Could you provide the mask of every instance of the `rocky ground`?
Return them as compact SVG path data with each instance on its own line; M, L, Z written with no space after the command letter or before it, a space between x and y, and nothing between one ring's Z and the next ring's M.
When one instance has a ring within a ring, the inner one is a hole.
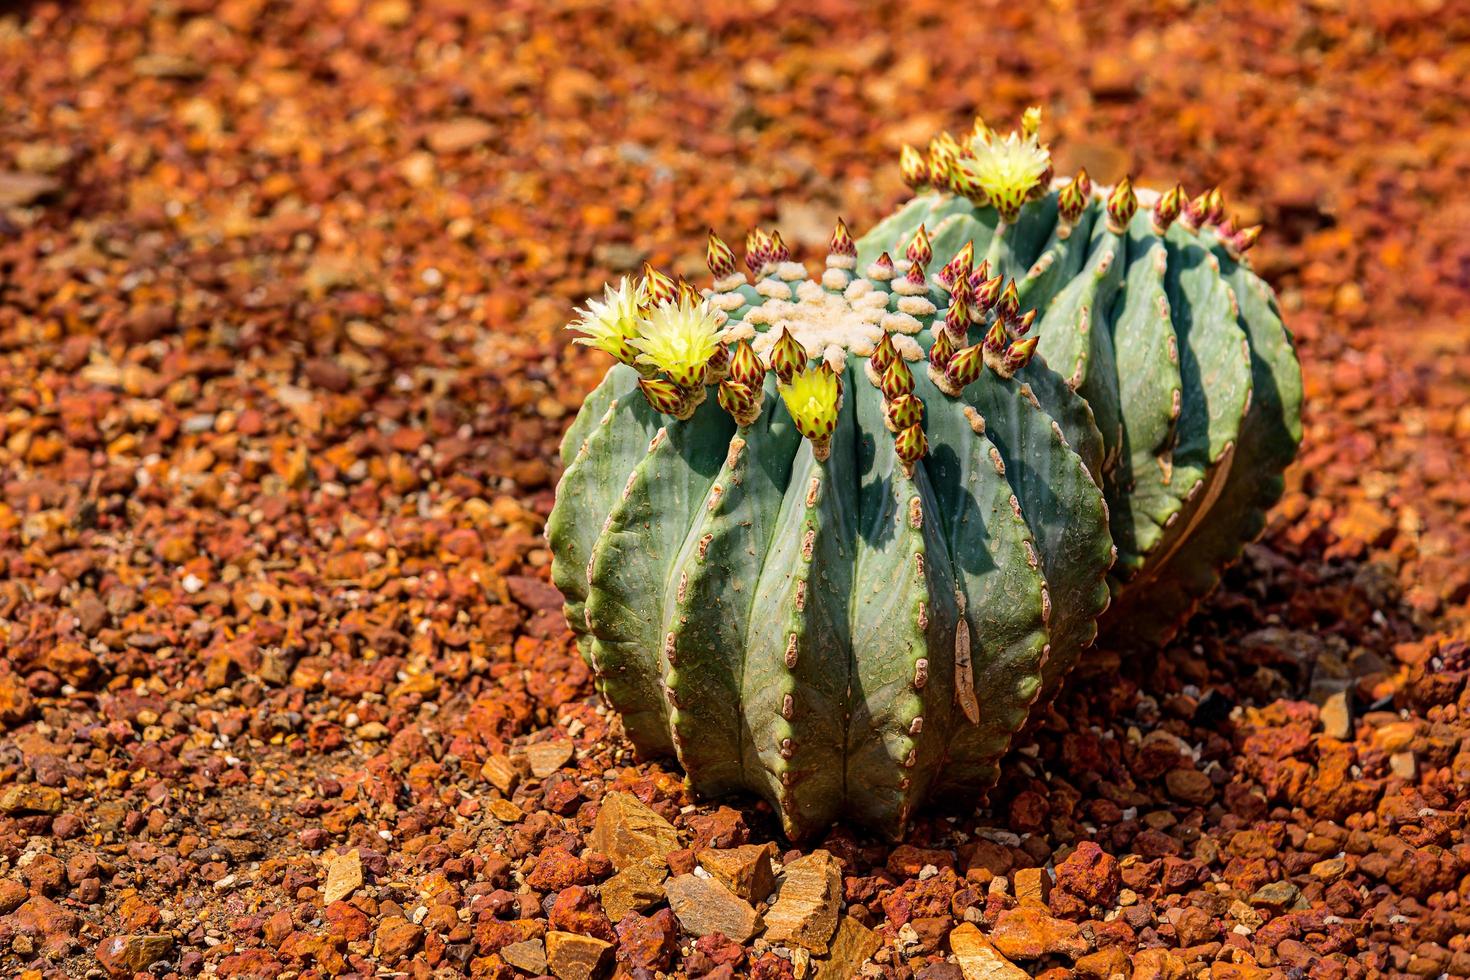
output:
M365 0L0 4L0 972L7 976L623 976L888 978L1470 976L1470 615L1470 197L1470 41L1452 3L1010 4L981 11L943 2L708 0L699 4ZM774 223L812 259L838 213L862 228L902 197L895 149L982 112L1007 119L1030 101L1048 106L1061 171L1223 185L1239 216L1268 227L1254 260L1279 290L1306 364L1308 440L1268 532L1177 642L1154 657L1098 653L1083 694L1067 693L1020 744L986 805L928 814L898 848L839 829L808 848L788 850L763 807L692 801L671 769L634 760L571 647L540 534L557 475L556 440L603 366L561 334L573 301L644 260L697 275L707 225L735 240L751 222Z

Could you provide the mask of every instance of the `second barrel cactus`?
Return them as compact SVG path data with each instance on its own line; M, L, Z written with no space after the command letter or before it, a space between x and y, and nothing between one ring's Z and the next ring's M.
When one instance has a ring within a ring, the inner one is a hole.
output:
M601 692L644 754L675 756L701 794L753 791L771 801L789 837L802 838L845 816L895 836L927 794L989 786L1012 736L1091 642L1112 597L1120 630L1151 637L1191 606L1279 490L1279 471L1296 444L1295 361L1269 293L1241 262L1243 236L1221 228L1208 195L1176 222L1185 202L1177 191L1142 209L1127 183L1104 193L1076 180L1050 191L1049 159L1030 124L1003 140L985 130L967 147L923 161L926 192L857 243L839 221L824 267L815 274L792 260L778 234L751 233L744 265L711 233L708 256L715 283L702 292L652 272L609 289L572 326L618 362L587 401L562 445L566 469L548 525L555 580ZM1233 344L1238 364L1209 360ZM1233 414L1229 436L1216 431L1216 417ZM1170 599L1133 598L1132 584Z

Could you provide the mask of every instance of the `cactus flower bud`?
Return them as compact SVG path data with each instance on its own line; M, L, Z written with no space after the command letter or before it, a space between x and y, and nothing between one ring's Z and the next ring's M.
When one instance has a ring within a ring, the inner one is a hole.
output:
M895 276L895 267L890 255L885 250L869 269L868 274L869 278L879 281L889 281Z
M1207 212L1205 216L1205 224L1218 224L1222 221L1225 211L1225 203L1223 193L1218 186L1211 189L1207 195Z
M1115 234L1123 234L1137 209L1138 201L1129 179L1126 175L1113 189L1107 200L1108 230Z
M639 378L637 384L648 403L656 412L680 418L684 413L686 400L686 391L667 379L659 378Z
M1023 113L1021 119L1023 136L1034 137L1039 133L1042 117L1042 109L1038 106L1030 106Z
M1258 225L1243 229L1234 233L1227 242L1227 247L1237 256L1242 255L1250 249L1260 237L1262 230L1262 226Z
M980 263L971 273L968 280L973 297L977 296L980 289L990 278L990 264L988 259L983 259Z
M910 393L901 395L895 399L887 401L887 419L892 431L898 432L915 425L922 423L924 415L924 406L922 400Z
M719 343L706 363L703 383L707 385L717 384L728 378L731 359L730 351L724 343Z
M791 261L791 252L782 239L779 230L773 230L770 235L770 261L779 264Z
M967 283L973 261L974 249L973 241L969 241L935 276L945 289L954 292L957 285L963 285Z
M735 272L737 267L736 257L732 249L710 229L708 235L708 242L706 256L706 263L711 273L716 280L727 278Z
M1060 219L1071 225L1079 221L1088 203L1091 193L1091 182L1084 168L1079 170L1075 178L1058 191L1058 206Z
M914 386L913 375L903 358L895 357L886 367L880 377L880 388L885 398L891 401L905 394L912 393Z
M1206 191L1195 197L1185 205L1183 219L1186 226L1192 230L1198 230L1208 219L1210 207L1209 200L1210 192Z
M900 159L900 169L903 180L913 189L918 190L928 185L930 180L930 170L927 162L919 151L910 145L904 144L901 150Z
M955 345L947 330L940 330L935 332L933 341L928 354L930 364L936 371L942 371L947 365L955 350Z
M742 340L736 344L731 356L728 371L731 380L755 390L761 390L766 370L748 341Z
M944 330L956 340L963 342L967 337L969 329L974 319L970 309L970 301L968 297L968 290L959 290L953 294L951 304L946 314L944 322Z
M667 276L653 268L651 264L645 263L643 274L643 283L648 305L654 307L667 303L675 302L678 297L678 288L674 281Z
M772 348L770 356L771 365L781 384L790 384L793 376L807 367L809 359L808 351L793 337L788 329L783 327L782 333Z
M640 334L628 343L639 351L636 362L664 372L676 385L688 389L703 384L706 365L719 346L720 326L717 312L704 302L693 302L686 298L678 303L667 302L654 307L640 322Z
M983 282L975 289L974 297L978 310L982 314L994 308L1000 298L1004 283L1004 276L998 275Z
M904 465L905 472L911 476L913 467L928 451L927 440L921 424L914 424L900 431L895 438L895 452Z
M1173 189L1160 196L1153 210L1152 223L1152 228L1155 233L1162 236L1179 216L1187 199L1183 186L1177 183Z
M981 344L982 351L985 363L999 375L1004 365L1004 358L1009 339L1002 321L997 320L992 325Z
M746 252L745 263L752 276L758 276L766 264L770 261L771 249L770 237L763 231L757 228L748 233L746 241Z
M857 255L856 245L843 219L839 216L829 244L829 254L833 255L853 257Z
M976 381L982 372L985 363L982 345L977 344L965 348L955 353L950 359L944 370L946 380L954 387L956 395L966 386Z
M893 344L889 333L884 332L869 359L874 372L879 378L887 368L898 356Z
M1013 331L1016 336L1024 336L1031 329L1039 314L1039 310L1033 309L1021 315L1015 322L1013 327Z
M925 266L932 260L933 250L925 227L921 224L916 232L906 250L906 257L916 265Z
M1017 341L1010 345L1004 356L1001 370L997 372L1003 377L1009 378L1029 363L1034 354L1039 338L1033 337Z
M717 396L720 406L733 417L738 425L747 426L753 423L759 416L761 409L761 398L759 390L731 380L725 380L719 384Z
M1017 316L1020 304L1017 284L1014 278L1008 281L1004 290L999 297L995 305L995 312L1004 319L1009 320Z
M824 361L815 367L807 367L779 386L781 396L799 432L813 443L813 454L819 460L825 460L830 450L830 439L837 422L841 386L837 373Z

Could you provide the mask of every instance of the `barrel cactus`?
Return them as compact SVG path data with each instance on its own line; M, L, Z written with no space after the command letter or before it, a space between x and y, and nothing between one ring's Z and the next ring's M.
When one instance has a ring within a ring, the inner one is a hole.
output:
M554 580L599 689L642 754L674 756L701 795L753 792L770 801L788 837L802 839L844 817L896 837L926 795L984 790L1037 698L1047 696L1090 643L1115 590L1121 606L1156 554L1181 569L1148 588L1196 593L1177 577L1226 553L1276 488L1231 484L1231 456L1269 484L1294 437L1295 394L1278 395L1254 423L1263 399L1250 400L1255 350L1288 359L1291 347L1267 292L1240 262L1242 238L1213 218L1209 196L1177 223L1178 191L1144 211L1127 183L1105 192L1078 180L1048 191L1049 164L1031 125L1003 141L986 133L997 160L955 151L953 168L926 169L927 191L856 243L839 220L822 270L795 263L779 234L750 233L744 263L711 231L707 255L714 285L701 291L649 269L590 300L571 327L617 362L587 399L561 446L565 470L547 526ZM1239 409L1229 440L1241 448L1212 455L1218 392ZM1209 481L1167 516L1165 500L1187 466ZM1200 362L1231 342L1248 369L1226 372ZM1136 508L1162 530L1145 550L1131 501L1154 494ZM1164 474L1149 484L1135 472L1143 460ZM1137 566L1108 578L1117 558ZM1163 424L1140 406L1163 405Z

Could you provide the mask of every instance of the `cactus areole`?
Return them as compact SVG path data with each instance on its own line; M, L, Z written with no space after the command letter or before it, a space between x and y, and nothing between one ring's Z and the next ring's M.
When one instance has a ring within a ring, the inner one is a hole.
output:
M547 529L568 620L603 695L642 754L675 757L701 795L753 792L770 801L790 838L803 839L844 818L897 837L926 796L979 793L995 780L1010 740L1103 628L1121 646L1156 644L1171 635L1263 524L1299 440L1300 377L1293 349L1270 290L1244 263L1256 231L1232 228L1219 196L1093 187L1084 175L1055 181L1034 110L1005 138L979 124L965 143L941 135L924 155L906 147L900 166L919 194L857 242L839 220L821 271L793 261L779 234L750 233L743 262L711 231L707 256L714 285L700 290L649 270L589 302L571 328L618 361L586 402L561 446L565 470Z

